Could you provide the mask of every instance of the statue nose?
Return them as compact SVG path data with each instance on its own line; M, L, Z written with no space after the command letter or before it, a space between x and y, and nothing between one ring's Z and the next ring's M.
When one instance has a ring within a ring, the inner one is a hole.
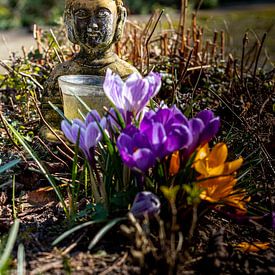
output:
M94 23L96 22L91 22L90 27L92 30L98 30L98 24Z

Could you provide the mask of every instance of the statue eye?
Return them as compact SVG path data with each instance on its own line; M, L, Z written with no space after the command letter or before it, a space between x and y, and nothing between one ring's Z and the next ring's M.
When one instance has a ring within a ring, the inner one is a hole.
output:
M111 13L108 9L102 8L103 9L99 9L96 14L97 17L99 18L103 18L111 14Z
M81 19L84 19L88 17L89 15L89 14L86 10L80 9L81 10L77 10L75 13L75 16Z

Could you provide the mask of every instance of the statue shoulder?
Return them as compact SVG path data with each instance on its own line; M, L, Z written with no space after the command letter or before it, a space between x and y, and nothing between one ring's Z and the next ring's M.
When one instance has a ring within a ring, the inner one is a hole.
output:
M73 60L70 60L66 61L57 65L51 73L50 76L52 78L57 79L59 76L64 75L76 74L77 71L79 71L79 64Z
M112 71L117 73L123 78L125 78L129 76L130 74L135 73L139 73L137 69L134 66L127 62L119 58L118 58L116 62L112 64L109 67Z
M45 91L49 91L58 90L58 77L64 75L77 74L75 73L79 70L78 67L79 65L74 61L72 60L68 60L70 61L66 61L55 66L55 67L50 74L48 78L45 82L44 87Z

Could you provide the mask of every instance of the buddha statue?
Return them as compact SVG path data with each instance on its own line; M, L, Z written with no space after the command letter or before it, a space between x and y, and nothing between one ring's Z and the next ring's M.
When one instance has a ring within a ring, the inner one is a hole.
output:
M62 108L62 101L58 86L58 77L62 75L95 75L104 76L108 67L123 78L124 78L137 71L135 67L119 58L113 51L112 47L121 37L127 16L125 7L123 5L122 0L66 0L65 6L64 19L65 25L67 29L68 38L71 42L80 46L80 51L70 60L64 62L56 66L50 75L44 86L45 89L42 102L42 113L47 121L56 128L59 128L60 119L54 110L53 111L47 102L50 101Z

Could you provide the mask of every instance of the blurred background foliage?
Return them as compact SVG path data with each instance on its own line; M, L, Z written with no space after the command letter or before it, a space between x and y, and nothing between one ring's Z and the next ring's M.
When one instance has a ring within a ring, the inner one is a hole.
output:
M30 26L35 23L39 25L54 25L60 22L63 13L65 0L0 0L0 29L5 29L13 27ZM124 0L124 2L129 14L143 14L150 13L156 9L167 7L170 9L178 10L180 7L181 0ZM256 2L260 3L267 2L272 2L275 0L265 0L267 1L253 0L248 1L242 0L237 1L223 0L189 0L190 6L194 8L200 7L202 9L214 8L234 3L237 4L250 4Z

